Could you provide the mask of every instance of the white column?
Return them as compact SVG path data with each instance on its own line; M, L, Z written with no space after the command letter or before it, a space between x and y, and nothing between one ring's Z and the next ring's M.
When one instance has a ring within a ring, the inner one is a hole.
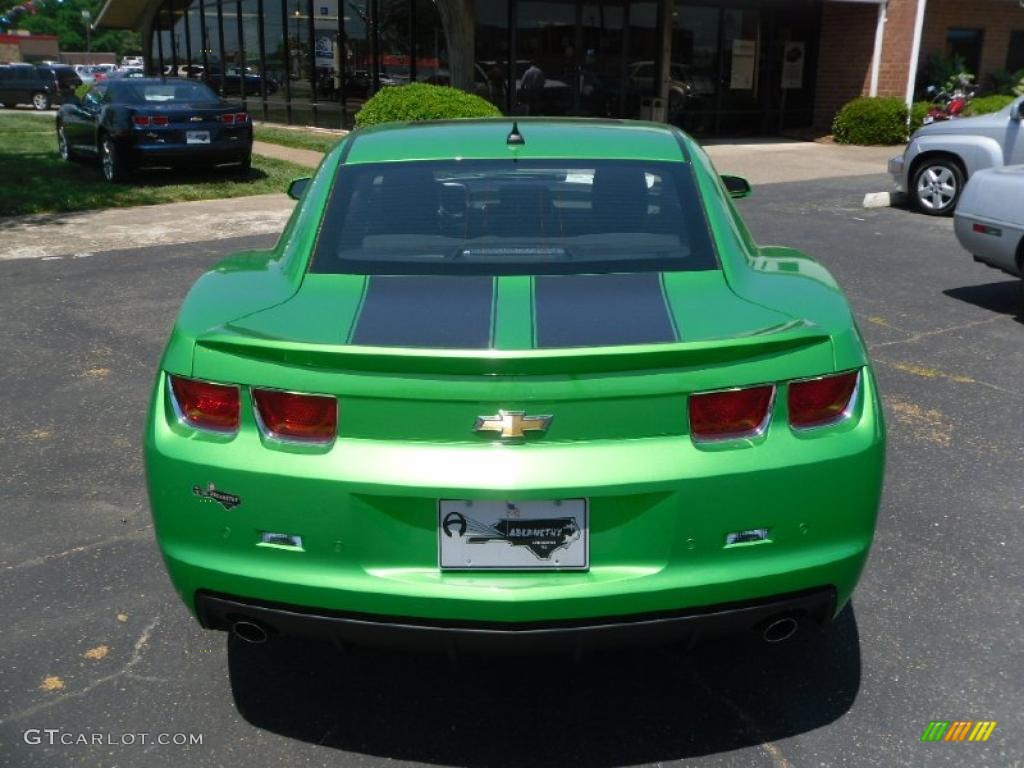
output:
M914 33L909 64L909 68L905 101L909 110L913 102L915 82L919 60L922 33L927 1L928 0L918 0L917 7L917 12L915 20Z
M871 69L870 91L869 95L875 98L878 94L878 83L884 37L884 33L887 16L886 14L887 10L888 0L882 0L878 5L878 12L875 35Z

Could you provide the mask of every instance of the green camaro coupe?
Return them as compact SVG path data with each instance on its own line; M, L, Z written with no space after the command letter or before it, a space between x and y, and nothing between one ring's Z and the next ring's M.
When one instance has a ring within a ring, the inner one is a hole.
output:
M872 543L883 477L885 434L877 387L861 337L840 288L822 266L802 252L755 245L730 200L750 192L743 179L719 176L698 144L672 126L621 121L496 119L379 126L354 132L328 154L313 179L292 184L299 202L276 248L233 256L200 277L183 304L156 378L145 439L148 487L159 544L175 588L202 625L257 642L282 634L315 635L345 642L461 645L482 641L525 650L543 641L694 639L724 632L756 630L768 641L784 640L806 619L827 624L850 599Z

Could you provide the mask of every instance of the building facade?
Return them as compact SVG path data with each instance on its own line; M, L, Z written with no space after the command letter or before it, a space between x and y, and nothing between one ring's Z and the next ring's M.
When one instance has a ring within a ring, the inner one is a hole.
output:
M1015 0L690 0L191 0L108 0L97 25L138 29L143 35L149 72L203 79L227 96L244 99L251 113L268 120L334 127L349 126L362 103L380 88L416 81L456 85L490 99L506 113L654 118L671 121L698 135L742 135L827 126L840 104L861 93L913 98L919 66L932 54L959 55L983 77L1014 64L1024 67L1024 8Z

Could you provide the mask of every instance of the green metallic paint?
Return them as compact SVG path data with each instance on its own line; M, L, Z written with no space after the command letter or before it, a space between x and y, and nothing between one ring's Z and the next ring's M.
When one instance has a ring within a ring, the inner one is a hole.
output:
M871 543L881 490L885 449L883 416L868 357L842 293L823 267L798 251L755 245L706 154L686 136L665 126L611 122L520 120L526 145L511 150L504 142L512 122L496 120L405 127L387 126L354 133L328 154L273 250L238 255L207 272L188 293L168 345L160 370L217 381L339 396L339 438L327 447L306 448L267 441L256 427L249 396L242 396L241 429L232 437L199 432L177 422L162 373L156 379L145 436L147 481L159 543L174 585L190 609L198 589L296 605L408 617L518 621L622 615L718 604L834 584L841 610L857 582ZM640 158L691 163L722 270L664 274L664 295L681 340L675 343L587 349L535 349L532 277L496 279L491 350L379 349L348 344L367 285L363 276L311 275L306 269L338 163L462 157L507 157ZM450 573L437 568L436 504L439 498L551 499L590 498L591 566L587 572ZM778 387L769 427L756 438L702 444L689 438L687 393L761 383ZM849 369L862 370L860 392L850 417L830 427L800 432L787 426L787 381ZM475 417L501 408L556 415L548 433L508 446L471 432ZM191 488L212 482L243 500L231 511L192 495ZM769 527L771 543L725 548L728 531ZM257 546L261 530L302 535L303 551Z

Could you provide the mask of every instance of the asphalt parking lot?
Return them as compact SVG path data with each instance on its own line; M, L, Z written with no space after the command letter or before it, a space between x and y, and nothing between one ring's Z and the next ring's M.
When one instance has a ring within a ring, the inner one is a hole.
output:
M863 210L863 193L889 188L882 175L764 185L740 205L757 240L800 247L824 261L847 291L876 364L890 430L887 482L874 550L852 604L826 632L807 631L776 647L745 636L706 647L531 658L421 656L370 650L341 655L330 647L295 641L254 648L198 629L171 589L154 542L145 498L140 443L148 392L167 332L186 289L205 267L233 249L268 245L270 236L106 252L60 258L0 261L0 496L5 535L0 540L0 764L19 766L395 765L516 766L691 764L702 766L1024 766L1024 632L1022 418L1024 411L1024 325L1016 315L1018 281L972 262L953 238L952 223L897 209ZM999 721L987 743L920 743L921 732L932 719ZM56 745L25 743L28 729L59 729L66 734L135 734L134 744ZM179 733L202 735L202 745L140 743Z

